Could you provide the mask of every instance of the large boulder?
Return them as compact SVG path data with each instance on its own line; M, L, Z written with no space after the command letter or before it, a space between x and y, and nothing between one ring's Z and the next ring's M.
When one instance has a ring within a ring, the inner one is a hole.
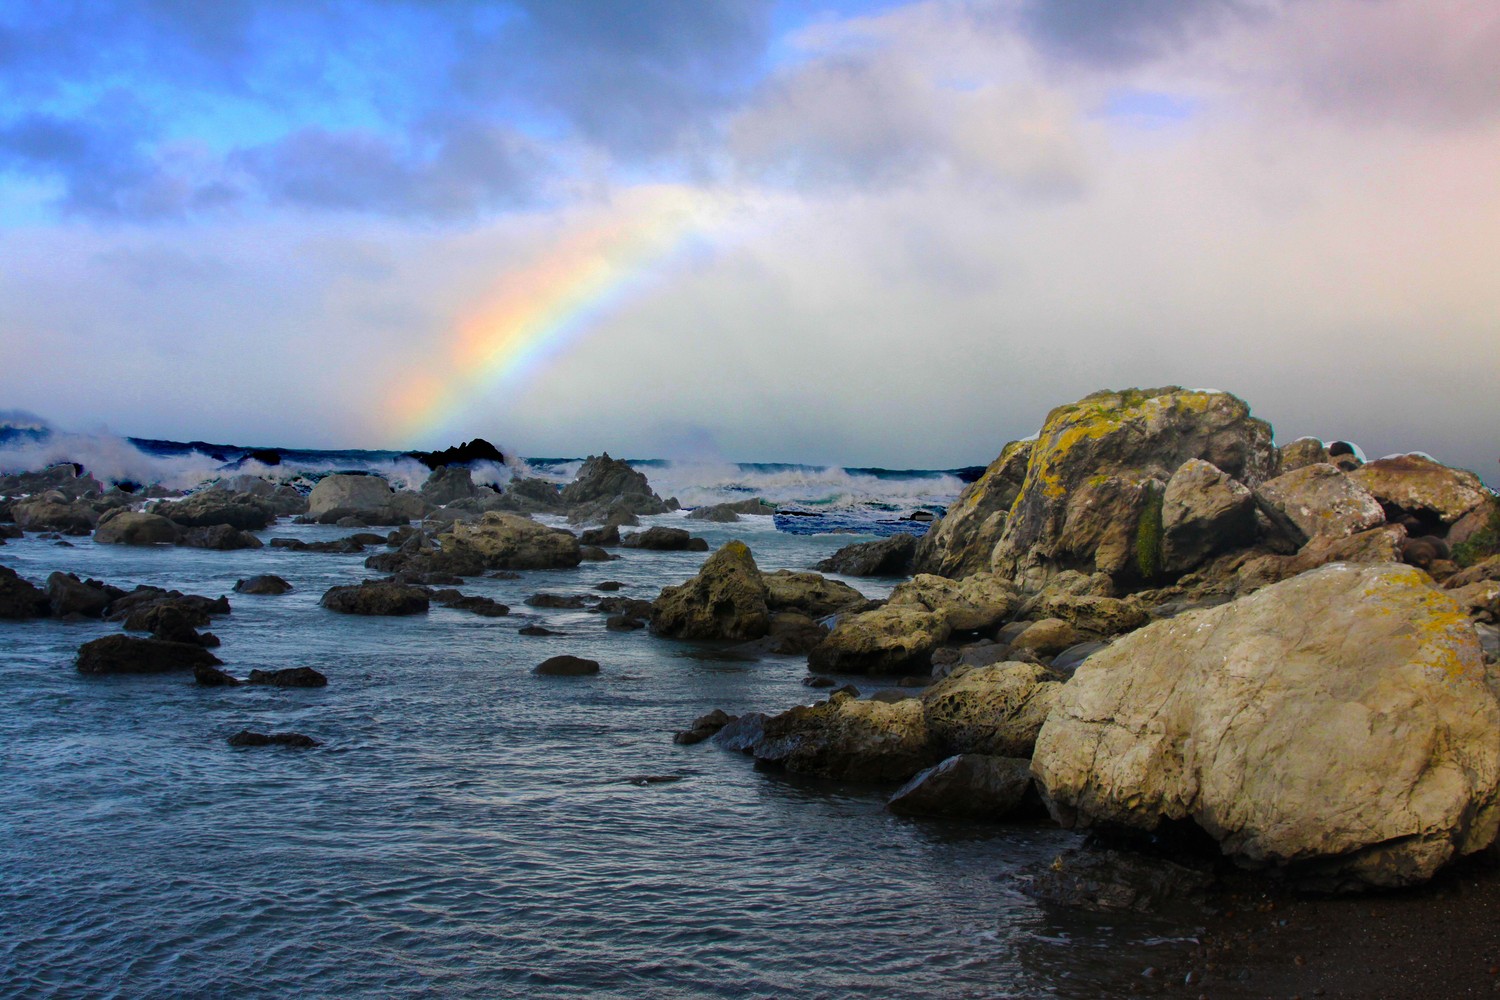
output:
M896 587L889 598L890 606L913 606L944 615L948 625L954 631L984 631L992 629L1006 621L1016 610L1021 601L1011 581L987 572L979 572L957 580L931 574L920 574Z
M624 507L636 515L666 513L670 507L653 492L645 475L635 470L626 462L614 459L606 453L599 456L590 456L582 465L575 480L562 488L561 499L569 507L590 507L595 508Z
M967 753L953 756L917 774L888 799L887 809L899 815L988 820L1004 819L1020 813L1032 786L1029 759Z
M841 617L829 634L809 652L809 668L814 671L879 675L899 675L925 673L930 669L932 653L953 631L946 614L917 604L888 605L873 610Z
M576 567L581 561L579 541L571 532L546 526L522 516L500 512L489 512L473 523L456 522L438 541L442 551L451 553L456 560L458 552L471 552L478 556L484 568L514 570Z
M330 475L319 481L308 496L308 515L315 518L336 509L359 510L371 510L389 507L394 499L394 493L385 479L375 475L339 474Z
M338 586L329 589L320 600L320 604L332 611L345 614L372 616L400 616L427 613L431 601L425 588L395 583L366 581L358 585Z
M928 739L921 703L911 698L893 702L858 700L845 695L809 706L798 706L775 717L746 716L722 730L715 742L744 750L763 763L782 766L790 772L843 780L878 782L904 781L941 758Z
M1256 532L1254 496L1250 490L1211 464L1199 459L1190 459L1176 470L1166 484L1161 506L1161 570L1167 574L1175 576L1202 564L1214 555L1246 546L1254 541Z
M770 610L767 603L768 590L750 550L743 542L736 540L727 543L706 561L696 576L679 586L664 588L652 605L650 624L655 634L682 639L719 639L750 640L766 636L770 626Z
M16 502L11 506L11 515L16 524L25 531L39 532L52 531L74 534L85 534L93 530L100 517L100 513L95 504L83 499L70 500L54 490Z
M167 518L181 526L191 528L225 525L241 531L256 531L264 529L274 521L278 514L277 504L270 500L250 493L231 494L221 490L208 489L178 501L161 501L151 505L150 512Z
M1425 526L1451 525L1488 500L1491 494L1473 472L1450 468L1422 455L1409 454L1380 459L1363 465L1348 474L1350 480L1368 492L1380 503L1390 521L1399 521L1403 516L1412 517Z
M101 517L94 533L95 543L134 545L174 544L177 540L181 530L177 524L163 516L120 508L108 512Z
M52 615L56 617L77 616L92 618L102 618L112 602L124 592L95 580L81 580L75 575L56 571L50 574L46 582L47 595Z
M814 566L817 571L859 577L904 576L910 573L918 545L918 538L908 533L902 532L878 540L845 546Z
M471 498L477 495L477 489L472 480L471 472L467 467L454 465L444 465L432 471L420 490L421 497L432 505L445 505L461 499Z
M1254 491L1255 499L1260 509L1283 534L1299 547L1316 537L1340 538L1377 527L1385 522L1385 514L1379 502L1348 475L1331 464L1314 464L1293 471L1261 484Z
M100 482L77 465L65 462L36 472L29 472L0 476L0 496L30 496L56 490L64 499L76 499L88 493L101 493L104 488Z
M197 644L115 634L84 643L77 652L76 667L79 673L91 675L156 673L181 670L190 671L200 666L218 666L223 662Z
M47 616L51 610L47 593L21 577L10 567L0 565L0 619L20 620Z
M539 513L559 510L565 507L558 486L551 481L539 478L518 478L511 480L506 486L501 496L497 499L494 509Z
M1060 678L1036 663L1004 662L984 666L959 668L927 689L921 699L930 736L940 750L947 754L974 753L1013 757L1030 757L1041 727L1061 694Z
M993 552L1005 529L1009 513L1021 491L1034 442L1027 440L1008 443L979 479L964 488L955 502L918 542L913 557L914 571L958 578L989 569Z
M1115 825L1152 830L1169 821L1191 820L1218 841L1225 854L1249 866L1298 864L1302 872L1337 882L1394 886L1422 882L1447 861L1490 845L1500 822L1500 705L1487 687L1479 639L1459 608L1414 567L1331 564L1217 608L1195 611L1149 626L1092 655L1068 682L1038 738L1032 767L1054 816L1065 826Z
M780 570L761 575L767 591L766 602L772 612L796 612L815 619L827 616L854 606L866 606L866 599L856 589L840 581L831 580L816 573L787 570Z
M1274 474L1279 457L1268 424L1250 416L1248 404L1227 393L1169 388L1096 393L1049 413L1027 464L1026 476L991 561L991 569L1004 576L1023 578L1028 587L1037 586L1062 568L1101 571L1124 583L1150 581L1161 573L1162 498L1165 483L1186 460L1202 459L1250 488Z

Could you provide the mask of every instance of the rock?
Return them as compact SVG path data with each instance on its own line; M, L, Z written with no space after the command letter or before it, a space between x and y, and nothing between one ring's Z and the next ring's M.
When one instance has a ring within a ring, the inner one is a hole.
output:
M959 578L989 569L993 552L1005 529L1010 511L1021 490L1034 441L1011 441L977 480L964 488L954 504L917 543L912 566L912 571Z
M692 745L711 738L736 718L719 709L698 718L689 729L676 733L673 738L674 743L682 745Z
M748 500L695 507L686 515L688 519L724 523L737 522L742 515L755 516L773 516L776 511L776 507L758 498Z
M220 551L227 551L262 548L263 544L256 536L247 531L235 528L226 524L213 525L189 528L182 531L178 539L178 544L182 546Z
M528 606L551 609L579 609L586 606L588 599L582 595L562 595L546 593L538 593L526 598L524 603Z
M1252 543L1256 534L1254 494L1210 463L1191 458L1177 469L1167 482L1162 502L1161 570L1173 577L1200 565L1216 554L1244 547Z
M431 452L413 451L405 453L433 470L438 470L445 466L468 466L477 461L485 461L501 465L505 464L504 455L499 449L485 439L477 438L442 450Z
M220 666L223 662L199 645L115 634L84 643L77 652L76 667L79 673L90 675L155 673L179 670L192 670L201 665Z
M693 538L686 529L656 526L639 533L625 534L620 541L621 547L657 551L708 551L707 542L700 538Z
M260 733L247 730L243 730L227 739L229 745L235 747L253 747L282 746L290 748L313 748L324 745L322 742L303 734L291 732L269 733Z
M594 589L604 592L612 592L619 591L625 585L619 581L603 581L594 585Z
M589 505L622 506L637 515L667 513L669 506L652 491L645 476L622 461L613 459L606 453L600 456L590 456L581 467L575 481L564 486L561 492L561 499L567 506L578 507Z
M734 747L736 734L759 762L778 765L791 772L841 780L878 782L903 781L938 760L929 743L920 700L910 698L894 703L866 701L837 696L811 706L799 706L772 718L745 716L720 731L717 744Z
M767 588L750 550L744 543L736 540L727 543L705 562L697 575L680 586L664 588L653 603L650 622L652 630L660 636L684 639L718 639L751 640L766 635L770 625Z
M81 466L74 463L61 463L39 471L0 476L0 496L36 495L51 491L59 493L64 500L77 499L88 493L101 493L104 486L96 479L85 472Z
M81 581L76 575L54 572L47 578L46 587L51 614L55 617L74 615L90 618L102 618L110 603L123 593L114 588L108 588L97 581Z
M1442 582L1445 589L1457 589L1471 584L1489 580L1500 580L1500 554L1489 558L1465 569Z
M646 627L647 623L644 619L621 614L606 617L605 626L608 631L617 632L623 632L636 631Z
M262 685L280 687L315 688L328 686L327 676L313 668L304 666L266 671L258 669L251 670L246 683L253 685Z
M1012 582L987 572L979 572L957 581L930 574L920 574L894 588L889 600L889 605L921 607L936 613L943 613L953 631L984 631L997 627L1013 614L1020 602Z
M1340 538L1377 527L1385 522L1384 510L1372 495L1332 465L1320 464L1305 467L1263 483L1254 492L1256 502L1273 524L1299 547L1316 537Z
M1403 547L1406 541L1405 530L1398 525L1388 525L1342 537L1316 536L1292 556L1260 555L1247 560L1234 572L1233 589L1236 593L1246 594L1269 584L1285 580L1332 562L1375 563L1389 563L1401 561Z
M1089 567L1126 584L1151 580L1161 571L1161 506L1165 482L1185 461L1201 458L1251 488L1273 475L1279 458L1267 424L1250 416L1247 404L1230 394L1169 388L1096 393L1050 412L1030 455L1023 484L989 565L1000 576L1025 578L1030 590L1060 569Z
M193 667L195 681L198 685L214 687L219 686L240 686L242 682L230 674L215 666L200 663Z
M537 625L529 625L521 627L517 630L518 634L528 636L538 637L557 636L565 634Z
M1054 656L1048 665L1052 672L1069 678L1079 665L1091 656L1110 644L1106 641L1085 641L1070 646Z
M1071 623L1059 618L1045 618L1032 623L1011 642L1009 648L1010 654L1030 653L1038 657L1053 656L1081 641L1080 633Z
M617 546L621 544L621 538L618 525L611 524L603 527L585 530L580 535L580 544L596 546Z
M102 544L119 544L132 545L175 544L180 530L174 522L159 515L135 512L124 508L119 508L102 515L94 534L94 542Z
M1280 448L1281 461L1280 470L1283 474L1314 464L1326 464L1330 462L1330 457L1326 448L1320 439L1312 437L1302 437Z
M490 598L477 595L462 595L457 598L443 602L444 606L458 610L467 611L483 617L501 617L509 614L509 607Z
M321 606L338 613L374 616L395 616L427 613L429 609L429 598L423 588L400 584L366 581L358 585L329 588L320 601Z
M1500 498L1492 498L1449 526L1446 538L1461 563L1467 566L1500 551Z
M124 619L123 626L124 630L150 632L153 638L169 641L208 645L196 630L210 625L210 617L202 607L191 602L164 599L137 607Z
M581 560L578 538L569 532L548 527L514 514L490 512L473 524L456 523L440 539L444 551L451 546L460 551L466 550L477 555L484 568L509 570L564 568L577 566ZM469 575L454 569L460 575Z
M919 605L890 605L855 615L842 616L828 636L809 652L809 668L814 671L879 675L898 675L916 673L930 668L931 654L953 631L945 613L931 611Z
M1030 757L1038 732L1058 700L1061 687L1057 676L1038 664L1010 662L980 667L961 667L926 690L922 700L929 736L942 754L974 753L1013 757Z
M1209 873L1151 855L1117 850L1068 849L1062 852L1046 869L1032 873L1020 884L1021 891L1034 899L1057 906L1102 913L1134 912L1156 914L1169 907L1196 904L1214 882Z
M38 532L61 532L79 535L91 532L100 518L100 513L92 503L86 500L69 500L53 490L38 496L15 502L11 508L11 515L17 525L25 531Z
M477 492L468 467L449 465L444 465L433 470L420 489L421 496L427 503L435 505L445 505L461 499L467 499L476 496Z
M210 489L202 491L179 501L160 501L150 506L151 513L166 517L182 527L197 528L224 525L242 531L260 531L271 524L277 516L276 505L268 499L249 494L228 494L223 491Z
M234 592L254 595L280 595L293 590L292 585L279 576L268 574L239 580L234 586Z
M600 664L596 661L569 655L560 655L549 658L534 668L533 673L542 676L564 676L568 677L594 675L600 673Z
M393 491L385 479L379 476L335 473L320 480L308 496L308 515L317 519L334 510L357 511L389 507L394 499Z
M867 602L863 595L848 585L836 580L830 580L816 573L780 570L760 575L766 588L766 603L771 612L792 611L815 619L824 617L852 607L863 607Z
M50 613L50 603L47 593L21 577L10 567L0 565L0 619L19 620L44 617Z
M1065 686L1038 739L1032 768L1054 815L1064 826L1115 825L1152 830L1166 822L1190 819L1219 842L1224 854L1247 866L1298 864L1300 871L1343 883L1395 886L1422 882L1450 858L1482 849L1494 839L1500 816L1500 706L1487 688L1479 640L1459 609L1411 566L1333 564L1208 610L1188 612L1137 631L1091 657Z
M525 512L545 512L562 510L565 505L557 485L547 480L536 478L518 478L512 480L506 487L500 500L504 509Z
M1414 517L1428 527L1453 524L1489 499L1490 494L1478 477L1471 472L1450 468L1424 456L1409 454L1376 460L1365 464L1348 474L1349 479L1375 497L1385 511L1388 520L1398 521L1404 516Z
M1091 633L1096 636L1112 636L1131 631L1149 623L1150 615L1146 608L1135 598L1122 599L1087 595L1048 593L1035 605L1034 612L1049 618L1063 619L1080 631Z
M202 624L207 624L209 618L229 614L233 611L227 598L222 596L212 599L199 595L189 595L176 591L166 591L159 588L142 586L129 593L124 593L115 588L99 585L111 593L116 595L107 608L106 619L114 621L125 621L138 612L156 605L174 605L198 617Z
M819 571L859 577L904 576L910 573L918 544L916 536L902 532L874 541L845 546L813 567Z
M887 809L899 815L930 816L979 820L998 820L1018 815L1032 787L1029 759L969 753L952 756L934 766L920 772L893 794L887 802Z

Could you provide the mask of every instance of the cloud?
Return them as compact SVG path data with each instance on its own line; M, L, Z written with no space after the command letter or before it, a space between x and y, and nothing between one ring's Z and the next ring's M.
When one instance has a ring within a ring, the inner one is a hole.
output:
M249 175L271 202L307 208L360 211L442 218L471 217L481 212L526 204L534 199L547 160L535 145L513 131L478 121L447 120L427 122L405 140L367 131L307 128L275 143L235 153L231 161Z
M1043 52L1058 59L1113 68L1131 67L1210 36L1233 16L1244 16L1259 6L1243 0L1118 0L1109 3L1098 0L1023 0L1014 12L1015 24Z

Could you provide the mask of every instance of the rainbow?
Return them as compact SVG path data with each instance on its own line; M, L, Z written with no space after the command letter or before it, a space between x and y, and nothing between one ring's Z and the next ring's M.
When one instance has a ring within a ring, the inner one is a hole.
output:
M689 236L703 229L712 210L703 196L677 187L654 190L612 213L608 219L563 235L539 258L526 267L505 274L494 293L473 314L457 323L446 349L426 371L404 373L390 400L398 439L411 443L430 443L484 397L536 377L544 367L594 329L655 271Z

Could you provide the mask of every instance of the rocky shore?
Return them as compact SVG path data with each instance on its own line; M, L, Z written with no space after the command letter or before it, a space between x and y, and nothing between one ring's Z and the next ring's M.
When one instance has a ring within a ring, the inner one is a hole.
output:
M975 822L1053 824L1093 834L1088 845L1017 885L1047 905L1103 910L1193 904L1206 930L1198 943L1130 988L1357 995L1382 979L1476 989L1500 974L1500 958L1396 968L1500 892L1495 845L1500 819L1500 500L1474 475L1415 454L1365 461L1353 444L1304 439L1279 445L1245 402L1228 393L1167 388L1102 392L1051 411L1035 439L1010 442L928 532L847 546L809 570L763 571L743 540L720 545L690 577L647 600L598 592L533 594L526 606L599 613L610 632L649 631L655 642L708 644L743 661L806 662L810 704L684 719L675 740L695 753L740 752L795 775L884 786L894 814ZM461 589L470 578L575 568L587 563L709 550L698 529L776 513L760 499L696 508L680 528L640 521L681 509L624 461L592 456L569 484L517 477L501 488L475 484L459 450L423 456L433 470L419 490L394 489L378 475L328 474L308 491L233 475L187 496L106 486L72 464L0 479L0 540L25 532L104 545L362 554L371 578L327 589L320 606L343 616L425 616L435 605L504 620L512 608ZM124 633L86 642L75 661L80 674L178 671L204 685L239 686L209 625L230 601L153 588L128 589L59 572L36 584L0 564L0 618L81 617L120 622ZM337 540L260 539L283 518L349 530ZM535 663L540 677L592 678L600 663L564 653ZM248 685L319 686L331 679L304 666L251 675ZM243 732L232 746L318 748L312 735ZM275 599L291 585L268 574L242 579L235 592ZM890 578L890 597L872 602L839 576ZM1265 956L1291 949L1304 960L1284 969ZM1350 941L1371 952L1356 971ZM530 620L522 634L554 634Z

